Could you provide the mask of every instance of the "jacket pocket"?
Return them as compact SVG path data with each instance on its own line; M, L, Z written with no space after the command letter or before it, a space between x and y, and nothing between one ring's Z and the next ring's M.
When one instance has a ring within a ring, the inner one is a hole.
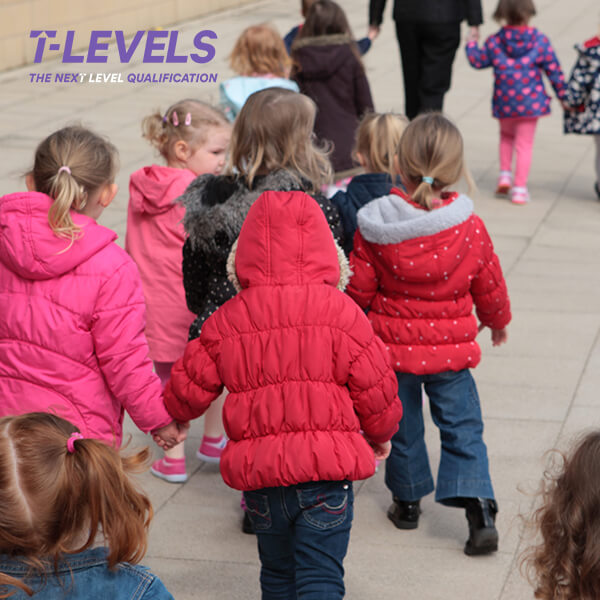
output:
M342 481L340 482L327 482L297 489L298 502L302 510L302 515L305 521L314 527L321 530L331 529L340 525L347 519L353 500L352 486L350 482Z

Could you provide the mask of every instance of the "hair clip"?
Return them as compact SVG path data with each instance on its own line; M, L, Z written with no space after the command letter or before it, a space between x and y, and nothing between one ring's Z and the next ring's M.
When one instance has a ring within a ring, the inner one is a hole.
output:
M434 177L424 176L422 177L422 181L431 185L433 185L434 181Z
M168 119L168 117L166 113L162 118L162 123L163 125L167 123Z
M179 122L177 112L175 109L172 113L171 118L173 126L177 127L179 124Z
M57 172L57 175L64 171L71 175L71 171L69 167L64 165L60 167Z
M186 126L190 126L191 124L191 113L187 112L189 113L186 113L184 125Z
M73 454L75 451L74 442L77 440L84 439L83 435L79 432L73 432L70 436L67 441L67 449L70 454Z

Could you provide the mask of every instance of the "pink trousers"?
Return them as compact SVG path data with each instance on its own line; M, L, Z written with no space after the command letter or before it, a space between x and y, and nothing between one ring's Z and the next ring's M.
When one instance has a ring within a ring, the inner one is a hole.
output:
M526 188L531 164L534 139L538 118L506 118L499 119L500 127L500 145L499 154L501 171L512 172L513 153L516 154L516 161L513 185L516 187L521 187Z

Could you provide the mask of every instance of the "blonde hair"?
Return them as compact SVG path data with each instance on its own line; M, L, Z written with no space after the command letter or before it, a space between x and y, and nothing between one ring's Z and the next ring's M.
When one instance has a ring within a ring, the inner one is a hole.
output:
M316 104L305 95L282 88L272 87L250 95L236 119L232 133L229 172L239 172L246 180L247 184L251 187L256 176L267 174L278 169L287 169L300 180L311 182L311 192L318 192L323 184L330 182L332 177L332 170L327 151L315 145L313 138L313 129L316 112Z
M405 116L392 113L367 113L361 120L357 130L355 147L352 153L356 161L359 152L368 164L364 167L371 172L380 173L388 173L394 182L396 174L394 168L394 156L403 132L409 121Z
M199 100L186 99L171 105L163 116L158 110L142 120L142 136L150 142L167 161L173 157L173 148L175 143L182 140L189 144L194 149L205 143L208 137L208 130L212 127L231 127L229 122L221 110Z
M32 176L36 191L46 194L53 199L48 215L48 222L54 233L59 237L69 239L72 244L82 230L72 221L70 210L82 211L91 195L103 186L113 182L118 166L118 153L114 145L104 138L81 126L69 126L55 132L40 143L35 152L34 166L28 175Z
M30 568L29 574L43 572L42 559L57 564L63 555L79 553L91 547L100 532L109 547L108 562L110 568L121 562L138 563L145 553L147 545L147 530L153 514L151 504L146 495L136 490L127 476L129 472L138 471L149 459L149 448L131 457L123 457L114 449L97 440L79 439L74 441L73 452L69 452L67 445L70 435L78 429L64 419L45 413L32 413L0 419L0 553L20 557ZM34 591L22 580L0 572L0 589L13 585L31 595ZM10 597L10 593L0 593L0 598Z
M457 127L440 113L430 112L416 117L406 128L400 139L396 154L397 164L401 172L401 176L417 186L411 197L416 203L428 209L432 209L432 199L444 188L459 181L461 177L465 178L471 191L475 186L464 161L463 139ZM431 178L434 182L430 183L423 178Z
M260 24L246 28L238 38L230 55L230 66L237 73L244 76L273 74L278 77L287 78L292 64L282 38L276 30L267 24Z

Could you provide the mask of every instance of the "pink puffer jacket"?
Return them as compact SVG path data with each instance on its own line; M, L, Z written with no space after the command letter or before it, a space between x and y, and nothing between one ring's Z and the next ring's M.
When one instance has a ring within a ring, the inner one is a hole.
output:
M34 411L54 412L77 425L85 437L98 438L117 446L121 444L124 408L142 431L147 433L172 421L162 404L160 380L153 374L144 333L145 309L139 274L131 258L113 242L117 236L88 217L72 212L73 221L82 228L82 234L69 248L69 242L54 235L48 224L47 214L52 201L44 194L31 192L11 194L0 198L0 415L21 414Z

